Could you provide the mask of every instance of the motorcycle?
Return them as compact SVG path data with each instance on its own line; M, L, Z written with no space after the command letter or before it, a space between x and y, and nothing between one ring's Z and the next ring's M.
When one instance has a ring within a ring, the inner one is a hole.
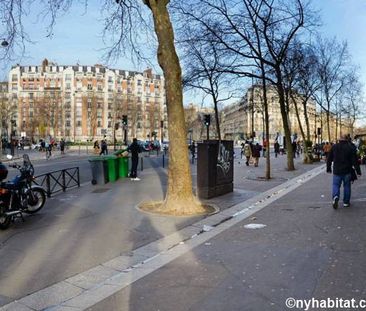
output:
M45 190L41 187L36 185L32 185L32 181L34 180L34 168L27 154L23 154L23 164L22 166L15 163L8 166L18 169L21 174L16 176L11 180L6 182L1 182L8 176L8 169L4 164L0 163L0 229L4 230L8 228L13 220L17 217L20 217L24 222L23 213L29 214L33 214L41 210L45 204L46 198ZM12 156L8 155L7 158L12 160Z

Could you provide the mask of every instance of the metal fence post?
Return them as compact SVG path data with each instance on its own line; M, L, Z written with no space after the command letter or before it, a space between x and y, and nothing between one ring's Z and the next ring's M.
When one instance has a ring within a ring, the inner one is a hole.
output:
M77 182L79 188L80 186L80 178L79 167L77 167Z
M65 174L65 170L62 170L62 188L64 193L66 190L66 181Z
M51 191L50 178L50 174L47 174L46 177L46 186L47 190L46 188L47 196L50 197L51 197Z

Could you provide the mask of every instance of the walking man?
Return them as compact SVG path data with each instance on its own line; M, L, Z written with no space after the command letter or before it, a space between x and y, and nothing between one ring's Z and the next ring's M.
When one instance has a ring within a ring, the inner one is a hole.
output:
M107 143L105 139L104 138L101 142L101 148L100 155L108 155Z
M65 147L65 141L62 139L61 138L60 145L60 150L62 155L66 154L65 153L64 151Z
M127 151L131 152L132 158L131 156L132 161L132 165L130 175L131 180L134 181L138 181L141 179L137 177L137 169L139 157L139 153L141 152L140 146L138 145L137 140L138 139L134 138L132 144L128 147Z
M274 144L274 150L276 159L277 157L280 152L280 146L277 140L276 140Z
M333 208L337 210L340 196L340 188L343 182L343 202L344 207L350 207L351 189L351 174L354 167L359 177L361 173L360 167L357 160L357 155L354 147L349 143L347 135L341 135L339 142L332 147L328 155L327 162L327 174L332 172L331 166L333 161L333 177L332 188Z

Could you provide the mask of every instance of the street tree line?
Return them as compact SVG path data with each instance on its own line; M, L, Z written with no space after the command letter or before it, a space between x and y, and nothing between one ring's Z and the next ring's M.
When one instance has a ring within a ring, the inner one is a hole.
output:
M317 130L309 127L309 102L316 102L325 118L324 137L329 141L335 141L341 130L342 120L347 120L353 129L363 103L363 94L357 67L352 62L346 42L339 42L334 38L325 38L315 31L319 23L319 18L312 9L309 2L300 0L293 1L257 0L231 1L217 0L178 2L175 7L178 27L178 41L181 47L183 61L185 65L184 85L188 88L200 89L211 96L214 108L217 112L217 99L222 94L226 94L230 89L229 85L236 87L244 85L248 79L253 79L262 86L261 107L265 121L266 141L269 141L268 89L273 88L277 91L283 124L283 130L287 146L291 146L291 124L288 118L290 108L296 112L302 139L310 143L312 134ZM288 147L287 164L289 170L294 169L292 149ZM270 164L269 151L268 149L266 177L270 179ZM337 120L335 134L331 134L331 124L333 119ZM305 153L305 162L311 162L310 154ZM300 111L305 115L300 118ZM301 123L301 118L305 120L304 124Z
M345 102L348 108L356 106L360 95L356 89L352 94L343 90L357 84L348 82L354 79L359 80L354 69L354 78L350 80L349 69L350 59L346 47L340 56L340 49L327 49L329 42L337 42L314 37L313 33L318 21L307 0L244 0L240 1L228 0L105 0L100 3L101 14L105 19L104 33L111 44L107 54L108 58L119 57L128 50L136 57L142 59L147 36L152 33L151 41L156 43L157 60L165 76L169 135L170 139L170 157L167 192L164 201L157 205L156 211L184 215L205 212L205 208L193 195L190 169L186 143L187 131L184 117L182 84L192 87L198 87L211 96L216 110L217 127L219 131L219 124L217 108L220 102L231 96L222 95L222 90L229 85L240 85L242 79L254 79L262 85L264 108L266 138L269 142L269 124L267 87L274 87L278 94L286 143L290 147L291 125L287 117L290 107L295 103L307 106L307 101L298 98L295 94L305 94L301 87L311 88L309 98L315 99L330 119L331 112L345 116ZM0 18L5 26L1 32L1 36L7 39L9 44L1 55L6 58L10 56L17 45L24 47L24 43L29 39L23 21L24 16L35 3L44 8L40 21L46 20L50 35L57 20L66 12L72 10L72 3L83 3L88 8L88 0L3 0L0 5ZM303 81L316 67L316 84L308 85ZM293 152L289 147L287 155L287 166L289 170L294 170ZM271 178L269 148L267 148L266 167L266 177ZM177 38L179 53L187 74L182 79L182 69L175 43ZM314 56L314 65L311 61L306 67L300 60L302 56L306 60ZM352 117L358 114L347 109L347 113ZM304 134L310 131L309 126L305 124ZM340 75L349 78L341 80ZM325 49L320 49L322 43Z

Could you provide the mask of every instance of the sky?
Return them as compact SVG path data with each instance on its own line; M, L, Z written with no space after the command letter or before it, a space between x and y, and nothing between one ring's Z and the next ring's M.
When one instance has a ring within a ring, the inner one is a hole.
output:
M58 20L51 38L46 37L47 32L43 23L35 21L34 15L31 19L26 19L26 27L29 31L29 35L34 43L26 45L26 55L21 59L17 59L12 63L0 64L0 80L7 80L7 73L11 65L18 63L25 65L39 65L44 58L62 65L72 65L78 63L85 65L91 65L102 63L114 68L137 71L142 71L147 68L148 64L134 64L126 57L120 57L116 63L106 64L102 59L104 45L101 34L103 27L100 11L96 10L97 4L100 0L90 0L89 8L86 14L83 7L74 7L72 11ZM354 63L359 65L361 69L362 82L366 85L366 37L363 33L366 28L366 1L362 0L312 0L314 8L321 10L321 16L323 24L320 30L326 36L331 37L335 36L340 40L347 40ZM162 73L153 56L152 63L154 71ZM188 94L185 98L185 103L195 100L194 95Z

